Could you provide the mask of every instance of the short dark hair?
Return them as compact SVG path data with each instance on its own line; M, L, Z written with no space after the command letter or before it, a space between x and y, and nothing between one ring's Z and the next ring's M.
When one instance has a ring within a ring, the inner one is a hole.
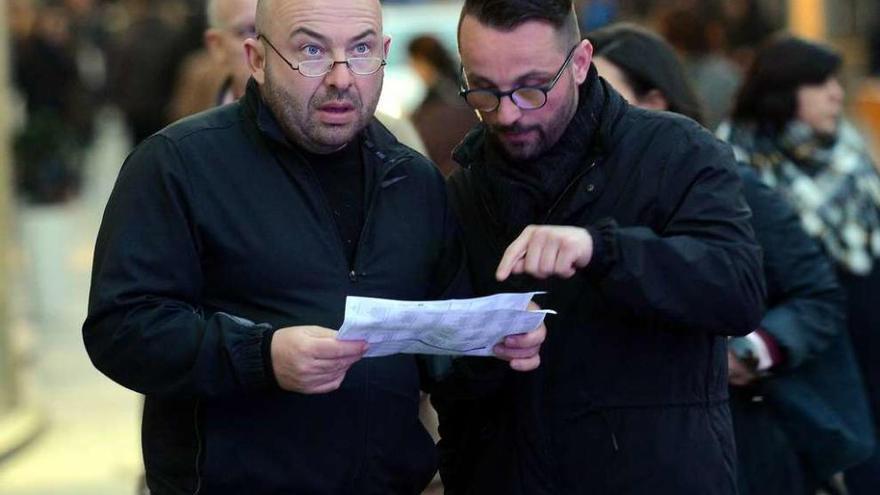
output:
M481 24L504 31L512 30L529 21L541 21L549 23L557 30L564 45L571 45L580 40L581 36L577 20L571 0L466 0L463 7L459 23L459 34L462 19L469 15L475 17Z
M795 117L797 110L797 91L800 86L822 83L839 71L843 59L835 50L826 45L802 39L783 33L771 37L757 52L754 61L747 72L743 83L736 98L732 113L732 119L739 123L751 123L757 125L760 132L776 134L791 120Z
M652 90L657 90L662 93L669 106L669 111L687 116L703 124L703 112L698 98L687 78L682 64L671 45L657 34L644 28L628 23L619 23L588 33L586 37L594 45L594 57L604 57L620 69L636 96L643 97Z

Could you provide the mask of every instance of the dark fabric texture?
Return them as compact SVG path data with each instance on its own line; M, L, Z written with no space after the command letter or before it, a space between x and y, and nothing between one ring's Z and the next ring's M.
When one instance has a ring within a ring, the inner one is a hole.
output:
M318 325L335 330L342 323L346 295L418 300L467 294L461 246L441 175L429 161L400 144L376 120L357 138L371 192L354 262L350 265L320 186L296 148L289 143L252 82L245 97L238 102L181 121L146 140L126 160L108 204L97 242L88 316L83 328L85 344L93 363L111 379L146 396L143 423L143 449L148 484L153 494L214 493L417 494L432 479L437 459L431 439L418 420L420 365L412 354L365 359L352 366L339 390L328 394L308 395L280 391L266 372L265 340L274 329L297 325Z
M850 495L873 495L880 484L880 448L875 448L875 450L870 458L861 464L849 470L845 473L846 487Z
M764 293L759 247L755 243L731 150L690 119L632 108L592 70L581 88L579 115L574 122L595 121L578 140L591 149L562 151L561 160L575 160L580 167L541 219L542 223L585 227L594 237L595 250L590 264L570 279L540 281L519 275L499 284L493 275L511 233L488 185L479 179L487 142L482 126L471 132L455 154L463 168L450 178L450 197L462 222L472 282L478 294L515 290L547 290L538 303L559 313L547 319L548 335L541 351L542 366L533 372L516 374L492 363L456 359L454 371L433 396L441 419L441 473L448 493L598 494L639 493L676 494L735 494L735 451L727 402L726 335L743 335L758 327Z
M760 395L755 395L751 390L731 389L731 408L737 449L738 469L738 487L740 495L816 495L815 486L810 486L814 491L808 491L805 467L788 437L782 429L774 413Z
M336 224L345 250L349 265L353 264L360 233L363 227L364 218L365 184L360 145L353 144L345 147L341 150L327 155L318 155L304 151L302 153L310 168L317 178Z
M847 294L847 307L848 327L861 374L865 384L873 415L875 436L874 441L875 447L871 459L846 474L850 495L872 495L880 484L880 307L877 297L880 292L880 267L876 263L871 273L866 276L858 276L838 267L838 277Z

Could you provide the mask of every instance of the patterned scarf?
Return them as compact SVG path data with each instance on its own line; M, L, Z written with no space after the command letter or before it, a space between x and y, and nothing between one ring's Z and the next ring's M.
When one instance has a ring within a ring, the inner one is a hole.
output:
M757 170L765 183L781 192L798 211L805 230L824 245L825 250L844 269L856 275L868 275L880 256L880 178L861 138L850 124L842 121L837 135L832 139L819 137L808 125L793 120L777 137L756 133L754 127L741 127L724 124L718 130L718 136L732 144L738 160L749 164Z

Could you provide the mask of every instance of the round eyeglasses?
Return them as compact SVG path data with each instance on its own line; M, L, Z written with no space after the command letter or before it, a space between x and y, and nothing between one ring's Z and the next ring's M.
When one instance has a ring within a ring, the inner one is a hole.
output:
M336 61L332 59L325 59L301 61L298 65L295 65L282 55L266 36L262 34L258 34L256 39L262 39L292 70L296 70L302 75L306 77L318 77L323 76L331 71L338 64L345 64L351 72L357 75L370 75L375 73L387 64L384 59L376 57L353 57L340 61Z
M546 104L549 92L553 89L573 57L575 50L579 45L575 45L569 52L564 62L550 82L542 86L523 86L507 91L502 91L495 89L469 89L461 88L460 94L471 107L478 111L487 112L495 111L500 105L502 98L507 97L519 108L525 110L532 110L541 108ZM461 80L465 81L464 69L462 65L461 70Z

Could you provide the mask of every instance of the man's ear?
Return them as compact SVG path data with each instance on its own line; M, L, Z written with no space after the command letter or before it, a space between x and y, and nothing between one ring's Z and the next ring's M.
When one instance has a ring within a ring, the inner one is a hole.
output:
M669 107L668 101L663 93L657 89L652 89L642 97L639 97L638 106L651 110L662 111L667 111Z
M589 40L585 39L578 44L572 57L572 66L574 69L575 81L578 85L584 82L586 79L592 59L593 53L593 47Z
M387 58L389 53L392 40L390 36L389 35L385 35L383 36L383 40L384 58L388 59Z
M225 64L224 53L222 45L223 41L221 31L215 28L208 28L203 35L203 39L206 49L214 62L218 64Z
M258 84L263 84L265 80L265 49L261 42L252 38L244 40L244 47L249 68L253 77Z

